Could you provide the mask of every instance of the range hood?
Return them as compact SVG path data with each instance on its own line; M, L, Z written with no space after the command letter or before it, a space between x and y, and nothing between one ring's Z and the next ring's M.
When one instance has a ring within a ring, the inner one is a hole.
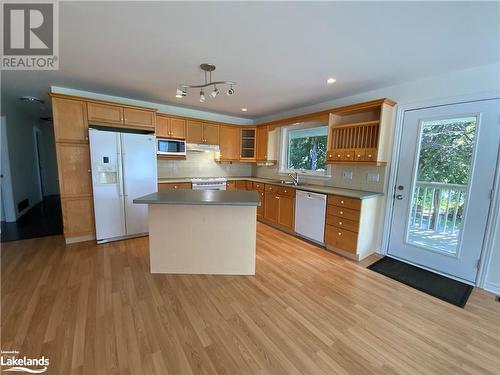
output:
M220 152L220 148L219 145L198 144L194 143L188 143L186 147L187 151L190 152Z

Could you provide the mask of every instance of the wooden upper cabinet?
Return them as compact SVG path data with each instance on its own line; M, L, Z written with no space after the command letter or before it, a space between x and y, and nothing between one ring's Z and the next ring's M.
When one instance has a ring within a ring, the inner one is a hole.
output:
M257 161L267 161L268 136L268 127L266 126L260 126L256 128L256 152L255 156Z
M199 121L187 120L187 142L192 143L214 145L219 145L219 124L205 123Z
M62 197L71 196L92 195L92 188L90 168L90 157L88 144L78 143L58 143L56 147L57 153L59 175L60 187L60 193Z
M162 137L167 138L169 137L170 129L170 117L160 116L157 115L156 120L156 124L155 131L156 137Z
M203 123L200 121L187 120L187 142L190 143L195 143L199 144L203 143Z
M153 111L149 111L138 109L125 107L123 110L123 118L124 124L128 127L137 127L149 129L154 129L155 121L155 114Z
M89 123L101 124L99 123L122 125L123 121L123 107L105 104L92 103L88 103L87 106L88 115L88 119Z
M248 161L255 161L256 155L256 128L241 128L240 131L240 159Z
M186 139L186 120L182 119L174 118L164 116L160 116L156 115L156 137Z
M225 161L234 161L239 159L239 128L232 126L226 126L222 125L220 128L220 160Z
M203 123L203 134L204 142L205 144L214 145L219 145L219 125L215 124L207 123Z
M88 132L85 102L77 100L58 98L52 98L52 102L54 121L54 130L56 142L88 142Z
M150 130L154 130L155 124L155 111L137 108L125 107L111 104L88 102L87 105L88 121L90 124L103 125L117 125L123 127Z
M186 120L182 119L172 118L170 120L170 137L174 138L185 139L186 137Z

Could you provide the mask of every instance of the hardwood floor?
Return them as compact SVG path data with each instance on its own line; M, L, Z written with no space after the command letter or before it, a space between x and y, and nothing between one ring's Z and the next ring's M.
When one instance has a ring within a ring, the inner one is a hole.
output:
M258 228L257 273L255 277L178 275L153 275L149 274L148 239L142 238L96 246L88 243L65 246L61 235L2 244L1 350L18 350L20 356L37 357L43 355L51 360L47 374L318 374L498 374L500 367L500 305L490 294L475 289L464 310L448 304L364 268L353 262L259 223Z

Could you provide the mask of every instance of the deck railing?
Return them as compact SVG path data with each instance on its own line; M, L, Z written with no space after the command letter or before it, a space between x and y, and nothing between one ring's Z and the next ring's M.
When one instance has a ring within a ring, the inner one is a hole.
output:
M430 230L436 232L454 234L462 228L464 204L466 199L467 185L462 185L417 181L412 203L410 226L410 230Z

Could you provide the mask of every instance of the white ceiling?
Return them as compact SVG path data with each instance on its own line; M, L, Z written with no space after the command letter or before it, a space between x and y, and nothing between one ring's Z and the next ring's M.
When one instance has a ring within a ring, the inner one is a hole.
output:
M2 100L4 106L23 94L45 97L51 85L59 86L161 103L176 103L190 107L251 118L259 117L414 79L497 62L499 58L499 20L500 2L434 2L415 3L395 2L292 2L255 3L243 2L191 2L187 3L147 2L60 2L60 71L2 71ZM236 96L222 96L199 104L197 92L181 100L175 98L175 89L179 83L200 83L204 77L198 67L203 61L218 65L213 79L238 81ZM337 84L326 86L326 79L331 76L337 77ZM248 107L248 113L241 113L240 107Z

